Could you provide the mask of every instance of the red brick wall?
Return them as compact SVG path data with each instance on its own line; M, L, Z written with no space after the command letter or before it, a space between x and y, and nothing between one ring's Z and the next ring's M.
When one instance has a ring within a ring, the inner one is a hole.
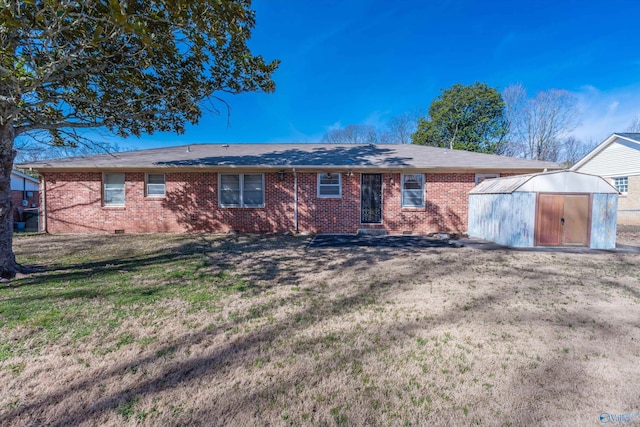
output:
M360 215L360 174L349 176L343 173L341 177L342 181L342 198L317 198L317 173L298 173L299 230L317 233L355 233L359 227Z
M401 208L401 173L384 173L383 178L383 205L382 224L360 224L360 173L350 176L342 174L342 199L320 199L316 198L317 174L299 174L299 193L300 205L305 207L300 216L300 230L306 230L318 233L355 233L359 229L385 229L390 233L400 233L407 231L416 234L424 234L441 231L455 231L462 232L467 229L468 192L475 186L475 173L443 173L433 174L427 173L425 182L426 192L424 208Z
M230 230L262 232L293 229L293 178L290 174L284 182L280 182L277 173L265 174L265 208L218 208L217 173L166 173L166 197L159 198L145 197L144 173L125 173L125 207L103 207L102 202L102 173L92 173L47 173L42 175L46 185L47 232L113 232L118 229L127 232L225 232Z
M194 172L166 173L166 198L145 198L144 173L127 172L125 176L125 207L102 207L102 172L84 172L80 173L46 173L41 176L46 186L47 232L103 232L112 233L116 230L123 230L128 233L149 232L225 232L231 230L246 232L274 232L294 229L294 181L292 173L286 173L284 181L280 181L278 173L265 173L265 208L219 208L218 203L218 174L214 172ZM362 228L382 228L391 233L411 232L415 234L443 231L465 231L467 226L468 192L475 184L475 173L426 173L426 206L422 208L401 208L401 175L397 173L383 173L383 222L379 225L360 225L360 173L342 174L342 197L334 199L317 198L317 173L298 173L298 230L319 233L353 233Z
M389 182L391 177L385 176L385 206L383 215L386 229L399 233L409 231L415 234L423 234L441 231L451 231L464 232L467 228L468 200L468 193L475 185L475 173L436 173L426 175L425 183L426 191L424 208L401 208L401 174L392 174L393 183Z

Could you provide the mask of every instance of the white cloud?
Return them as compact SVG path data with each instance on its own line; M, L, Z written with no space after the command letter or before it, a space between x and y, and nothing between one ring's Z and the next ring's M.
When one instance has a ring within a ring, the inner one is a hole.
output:
M593 86L585 86L576 94L582 114L582 124L571 134L585 141L601 141L614 132L623 132L631 123L634 118L640 115L640 86L635 86L606 91L602 91Z
M290 122L289 125L289 136L286 138L279 138L276 142L284 142L307 143L316 143L320 141L325 133L308 134L298 129L294 124ZM331 126L335 126L340 127L340 123L338 122Z
M327 131L336 130L341 128L342 126L342 125L341 121L337 121L332 124L328 126L327 127Z
M389 111L374 111L368 115L361 123L378 128L386 127L388 121Z

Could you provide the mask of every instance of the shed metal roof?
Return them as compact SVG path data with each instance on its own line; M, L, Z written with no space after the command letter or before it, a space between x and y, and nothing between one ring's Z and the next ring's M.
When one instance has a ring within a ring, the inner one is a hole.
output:
M195 144L189 145L98 155L23 163L20 167L41 170L140 169L175 168L259 168L263 169L278 168L316 169L325 167L348 169L398 169L407 168L441 170L501 170L538 171L544 169L558 169L562 167L556 163L521 159L463 151L415 145L369 144Z
M562 170L499 178L485 180L470 191L470 194L507 194L515 192L536 192L559 193L608 193L617 194L618 192L611 184L601 177L567 170Z

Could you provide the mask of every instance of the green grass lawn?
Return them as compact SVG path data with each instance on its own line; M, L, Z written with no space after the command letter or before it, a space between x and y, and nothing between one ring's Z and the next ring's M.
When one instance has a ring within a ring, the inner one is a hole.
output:
M30 330L29 338L17 342L2 339L3 358L10 357L14 353L37 351L40 346L64 339L70 344L87 336L106 335L119 328L124 319L166 316L170 315L171 307L162 307L164 301L180 301L186 303L191 311L205 310L212 311L220 310L222 299L230 294L248 294L252 290L246 281L232 271L222 271L215 274L210 273L205 255L189 248L159 252L145 252L122 256L111 251L103 251L98 247L96 251L64 257L46 266L47 271L11 283L11 292L6 291L0 303L3 328ZM42 258L24 258L23 263L42 263Z
M291 236L129 235L114 236L18 235L14 244L19 262L43 269L0 288L0 425L293 425L596 424L600 412L639 412L637 388L623 386L640 382L640 263L637 255L536 253L447 248L426 250L370 248L307 249L308 238Z

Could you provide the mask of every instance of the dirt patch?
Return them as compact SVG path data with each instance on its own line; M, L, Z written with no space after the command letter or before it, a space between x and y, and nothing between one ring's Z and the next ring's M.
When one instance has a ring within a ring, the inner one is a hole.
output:
M596 424L601 413L640 413L637 388L640 378L640 258L636 255L611 253L583 254L480 251L467 248L346 246L335 248L308 248L309 238L285 236L215 236L156 235L150 236L26 236L15 239L19 261L57 268L0 291L0 424L35 425L179 425L423 425L427 424L572 425ZM50 310L31 321L14 320L12 301L32 310ZM620 230L621 240L630 245L640 245L640 230ZM99 321L100 327L83 336L81 327ZM65 299L54 298L55 294L83 291ZM138 299L116 299L126 290ZM64 307L77 313L72 320L64 316ZM38 298L46 299L47 305L34 305ZM48 337L59 328L68 332ZM114 293L101 292L113 285Z
M618 244L629 245L633 246L640 247L640 226L622 225L618 225L617 230L616 243Z

